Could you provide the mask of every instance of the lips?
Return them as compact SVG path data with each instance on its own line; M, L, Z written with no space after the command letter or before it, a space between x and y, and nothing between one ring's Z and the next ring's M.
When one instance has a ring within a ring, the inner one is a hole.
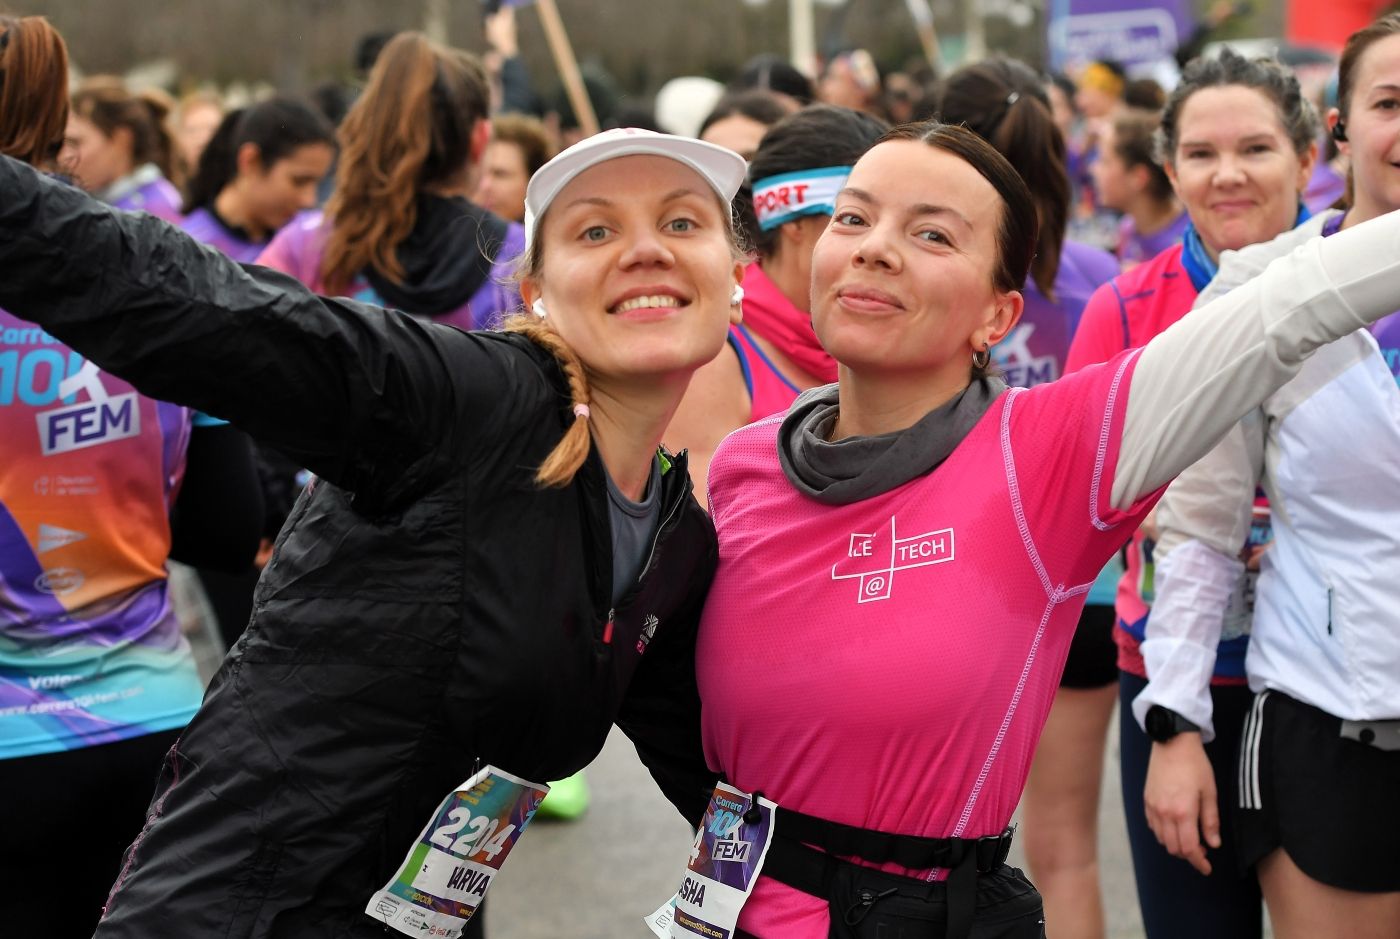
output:
M894 295L877 288L865 286L846 286L837 289L836 294L838 302L849 309L864 312L890 312L904 309L903 303Z

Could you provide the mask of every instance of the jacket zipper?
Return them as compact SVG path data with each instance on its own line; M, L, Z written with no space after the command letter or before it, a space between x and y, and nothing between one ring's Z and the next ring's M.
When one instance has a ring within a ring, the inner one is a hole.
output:
M657 546L662 534L671 523L684 504L686 496L683 492L668 509L654 535L647 555L637 580L627 591L620 603L625 607L638 591L640 585L651 568ZM609 608L602 641L606 646L611 644L617 607Z

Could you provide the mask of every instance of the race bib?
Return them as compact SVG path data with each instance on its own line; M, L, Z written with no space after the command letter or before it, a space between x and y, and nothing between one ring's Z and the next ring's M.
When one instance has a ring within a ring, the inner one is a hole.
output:
M772 838L775 803L761 797L754 798L724 783L719 783L716 787L691 850L690 859L679 890L670 901L644 920L660 939L728 939L733 935L741 909L753 890ZM757 808L755 821L746 821L745 815Z
M365 913L402 933L456 939L479 905L513 847L547 793L548 786L529 782L488 765L464 782L442 802L408 854L397 876L370 898Z

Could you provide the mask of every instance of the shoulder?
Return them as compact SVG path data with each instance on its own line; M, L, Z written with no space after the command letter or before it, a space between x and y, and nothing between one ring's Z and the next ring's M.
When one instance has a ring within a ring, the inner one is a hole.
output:
M1070 275L1096 286L1101 285L1119 274L1118 260L1110 253L1094 246L1072 241L1065 241L1061 256L1061 272L1068 270Z

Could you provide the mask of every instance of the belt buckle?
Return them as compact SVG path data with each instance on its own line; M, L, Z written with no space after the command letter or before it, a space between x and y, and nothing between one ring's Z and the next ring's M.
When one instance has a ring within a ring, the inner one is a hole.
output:
M1013 825L1005 829L1001 834L993 836L984 836L977 839L977 848L978 870L983 873L991 873L1004 864L1009 854L1014 834L1017 826ZM989 863L983 863L984 856Z

